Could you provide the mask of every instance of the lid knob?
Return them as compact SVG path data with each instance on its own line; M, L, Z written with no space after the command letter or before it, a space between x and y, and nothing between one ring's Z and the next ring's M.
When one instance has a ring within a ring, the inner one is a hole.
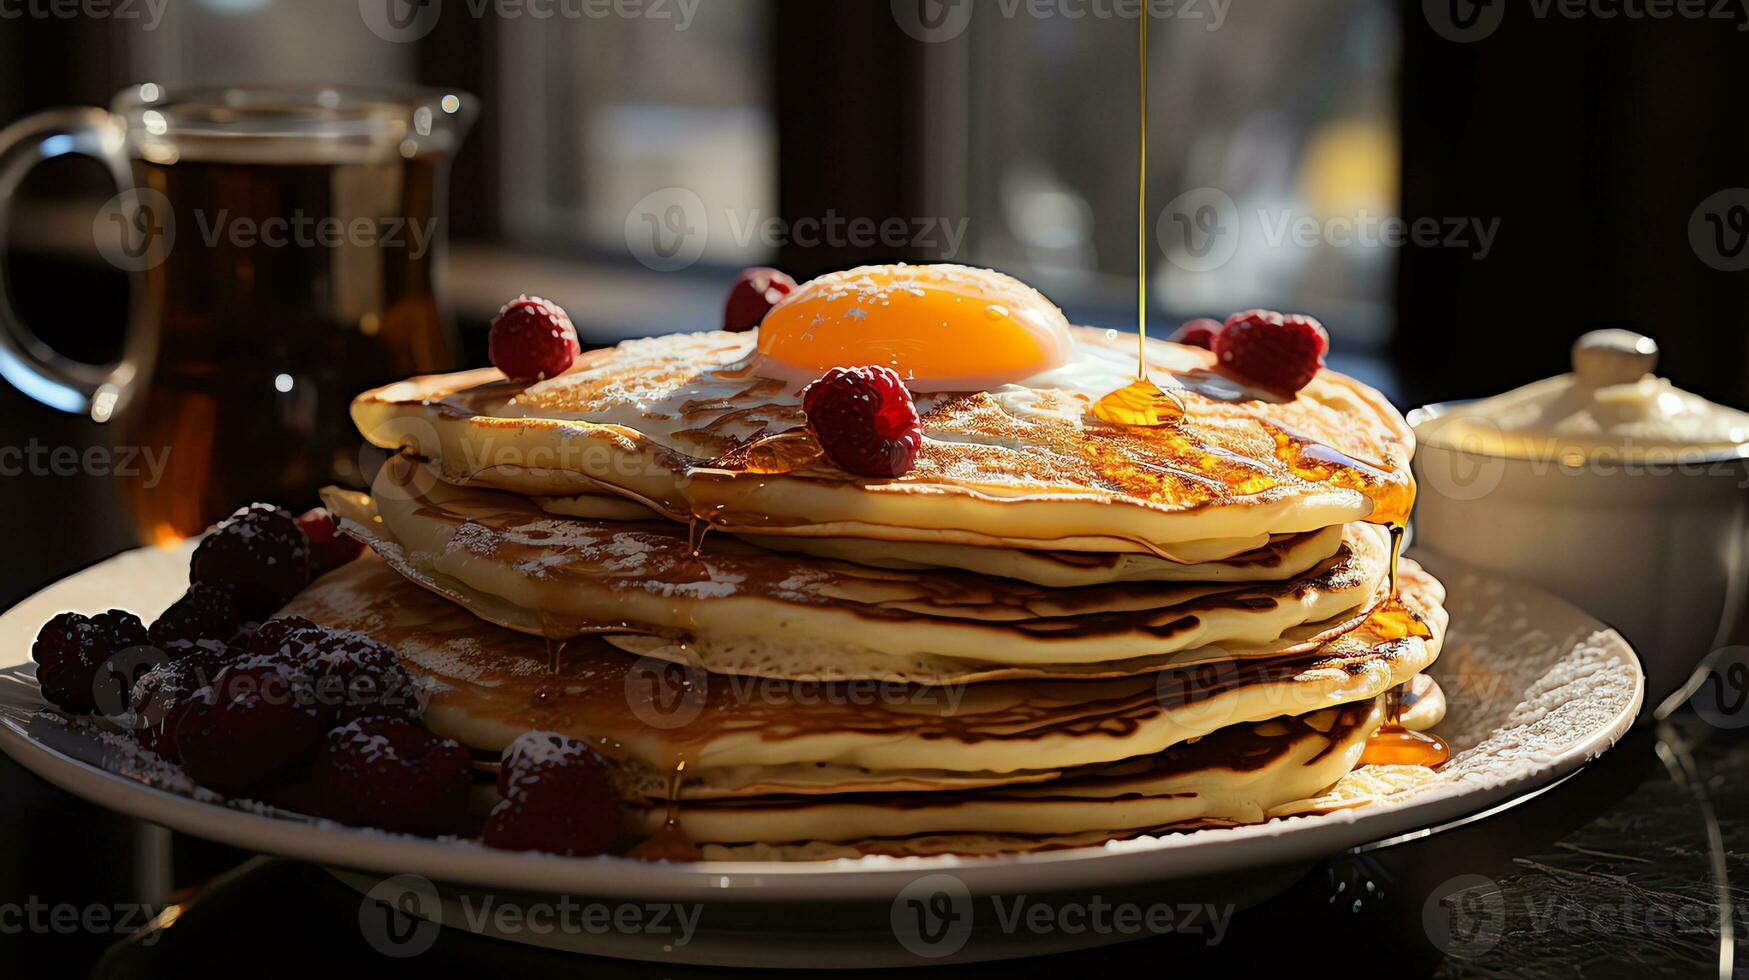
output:
M1585 333L1574 343L1571 356L1573 368L1583 382L1593 386L1601 386L1633 383L1656 370L1660 349L1652 338L1624 329L1601 329Z

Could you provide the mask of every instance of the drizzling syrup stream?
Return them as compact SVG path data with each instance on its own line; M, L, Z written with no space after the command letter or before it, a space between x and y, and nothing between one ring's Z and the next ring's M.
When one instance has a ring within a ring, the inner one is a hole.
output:
M702 853L679 824L680 794L685 775L686 761L681 757L670 771L667 787L665 816L662 827L631 849L628 856L649 860L680 861L696 861L702 859Z
M1140 20L1139 60L1140 132L1138 190L1138 363L1136 381L1101 397L1091 409L1095 417L1114 424L1151 427L1169 424L1185 415L1185 405L1179 397L1157 385L1148 375L1146 327L1148 303L1147 254L1149 243L1146 207L1148 91L1148 15L1145 9Z

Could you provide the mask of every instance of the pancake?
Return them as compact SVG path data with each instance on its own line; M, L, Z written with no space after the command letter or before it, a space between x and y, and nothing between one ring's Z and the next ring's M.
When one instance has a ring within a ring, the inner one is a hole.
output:
M533 503L552 514L597 520L654 521L666 519L666 515L634 500L606 491L596 491L570 495L531 498Z
M568 373L535 384L510 383L494 370L415 378L364 393L351 406L358 429L372 443L429 457L445 481L544 496L613 490L680 520L698 519L720 529L769 535L868 538L1042 550L1151 553L1171 558L1174 544L1225 540L1228 556L1264 546L1272 535L1313 531L1353 521L1392 522L1406 517L1412 486L1408 463L1414 438L1401 417L1375 390L1325 370L1290 400L1267 394L1221 373L1211 352L1150 341L1150 370L1180 387L1189 413L1178 423L1154 428L1109 424L1087 413L1094 400L1135 377L1134 342L1108 332L1074 327L1070 364L1027 381L985 391L917 396L926 436L914 470L895 480L857 477L814 457L774 472L747 450L757 440L803 427L798 384L754 374L756 332L679 334L634 341L584 355Z
M1279 537L1261 548L1228 557L1185 563L1148 554L1040 551L917 542L890 542L868 539L757 535L738 535L743 539L766 548L885 568L908 569L953 568L1061 589L1126 582L1244 582L1285 580L1305 572L1336 554L1343 541L1343 528L1334 526L1319 531Z
M1231 541L1190 542L1171 547L1171 559L1154 554L1046 551L923 542L895 542L876 539L762 535L736 535L762 547L886 568L953 568L1061 588L1127 582L1170 581L1278 581L1300 573L1334 554L1342 539L1341 528L1334 526L1313 532L1277 536L1260 548L1233 555ZM603 491L564 496L528 498L537 506L551 514L596 520L655 521L666 516L640 503Z
M519 618L501 624L547 636L606 631L653 634L685 644L688 660L713 671L804 679L868 676L920 679L961 676L990 665L1042 672L1070 666L1084 673L1132 672L1215 659L1273 655L1304 648L1353 625L1378 601L1386 585L1390 549L1382 530L1366 525L1349 525L1337 554L1290 581L1257 583L1117 585L1064 590L963 573L880 569L778 554L725 537L710 539L698 555L680 526L556 519L512 495L421 480L417 465L397 457L378 475L373 498L327 490L323 497L348 531L364 535L374 547L392 541L410 564L525 610Z
M737 795L786 785L792 793L949 788L1047 780L1074 768L1149 756L1223 728L1307 714L1376 698L1420 672L1435 659L1445 626L1438 584L1405 561L1404 602L1427 624L1429 637L1389 635L1369 623L1306 655L1247 662L1229 662L1147 676L1091 681L1033 680L932 687L845 683L813 684L724 677L627 656L586 635L570 642L559 655L556 673L545 641L482 623L457 603L409 581L377 556L368 555L314 583L282 611L334 627L358 630L392 646L430 692L424 722L433 732L494 753L527 731L554 731L585 741L616 762L666 773L687 762L682 797Z
M1310 715L1224 729L1198 741L1126 763L1074 772L1047 783L1001 789L920 794L769 798L682 805L671 815L684 835L696 844L836 842L929 835L979 834L1051 836L1096 833L1113 839L1211 818L1239 823L1260 823L1273 808L1319 794L1353 770L1369 736L1384 719L1381 699ZM655 833L670 815L666 806L643 810L641 831Z

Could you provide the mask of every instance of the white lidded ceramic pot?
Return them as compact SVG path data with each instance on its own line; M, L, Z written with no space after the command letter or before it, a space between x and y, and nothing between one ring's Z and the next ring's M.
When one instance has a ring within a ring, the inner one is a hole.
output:
M1709 405L1650 376L1658 348L1648 339L1623 331L1598 331L1575 344L1575 373L1547 383L1558 395L1526 389L1486 401L1434 404L1409 413L1419 439L1413 466L1419 486L1414 522L1417 545L1534 583L1573 602L1619 630L1639 651L1646 665L1648 703L1654 704L1683 685L1701 661L1733 640L1749 601L1749 442L1652 442L1658 411L1689 411ZM1601 389L1607 398L1639 397L1628 385L1647 385L1654 403L1633 409L1631 428L1641 437L1611 446L1608 421L1622 414L1584 407ZM1540 433L1528 438L1514 426L1551 420L1578 405L1579 423L1562 422L1559 437ZM1719 407L1726 437L1740 433L1741 413Z

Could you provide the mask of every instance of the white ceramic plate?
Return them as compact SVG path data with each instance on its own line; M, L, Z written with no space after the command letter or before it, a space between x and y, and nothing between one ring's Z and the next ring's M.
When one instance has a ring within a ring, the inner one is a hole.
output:
M813 863L731 863L653 864L615 857L580 859L500 852L464 842L444 842L357 830L249 804L230 805L166 781L124 748L125 738L62 720L43 708L28 650L40 625L58 611L127 608L149 620L185 587L187 553L145 549L118 556L57 583L0 616L0 749L42 777L99 805L231 845L356 871L413 875L466 888L677 902L830 903L892 902L908 884L947 873L974 896L1088 890L1257 874L1474 815L1548 786L1605 751L1630 727L1641 705L1644 679L1636 656L1620 636L1581 611L1542 592L1424 554L1418 557L1449 587L1450 633L1443 655L1431 671L1447 694L1449 714L1437 731L1453 745L1454 757L1433 779L1383 803L1237 828L1204 830L1079 849L987 858L874 858ZM372 878L349 875L346 879L362 886Z

